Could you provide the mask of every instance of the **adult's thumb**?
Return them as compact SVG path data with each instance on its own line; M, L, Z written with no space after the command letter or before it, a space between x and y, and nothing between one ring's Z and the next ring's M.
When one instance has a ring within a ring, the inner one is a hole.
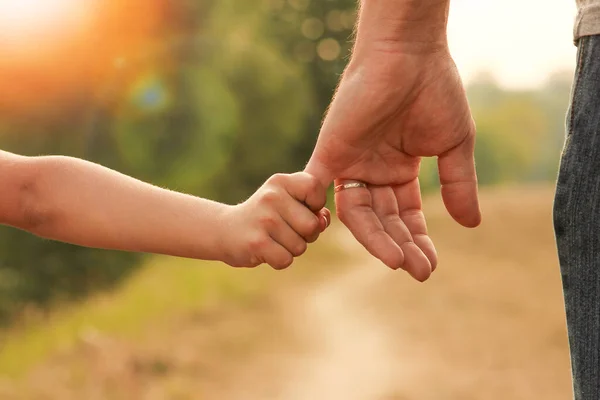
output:
M460 224L466 227L477 227L481 222L481 214L478 197L478 189L474 155L475 140L474 135L470 135L460 144L442 155L438 157L438 164L442 196L446 208L452 217Z

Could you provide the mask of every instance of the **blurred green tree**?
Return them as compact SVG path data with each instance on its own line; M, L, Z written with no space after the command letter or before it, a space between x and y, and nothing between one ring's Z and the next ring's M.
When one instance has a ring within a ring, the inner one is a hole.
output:
M242 0L180 1L156 0L152 17L160 16L160 24L139 22L147 16L118 17L120 11L144 0L106 0L112 10L108 22L98 28L92 41L97 54L85 43L83 54L91 57L87 64L77 58L88 80L80 86L64 88L59 97L40 93L34 106L19 112L0 112L0 148L26 155L61 154L82 157L161 186L232 203L244 200L272 173L301 170L312 152L324 113L347 61L355 19L356 0ZM555 174L563 133L563 123L570 82L565 74L554 76L543 89L521 92L506 90L484 76L469 86L469 97L480 130L476 152L480 183L549 179ZM6 227L0 229L0 321L20 312L25 306L48 307L58 301L67 301L113 285L140 265L141 255L87 249L43 240ZM427 159L422 167L422 187L428 191L438 186L435 160ZM136 25L122 33L120 28L129 22ZM34 84L24 86L34 91Z
M269 23L264 25L265 34L274 39L280 52L303 67L305 84L310 87L314 99L310 113L306 117L306 129L302 138L294 150L294 162L297 169L302 168L312 153L325 111L330 103L340 76L347 63L352 45L351 39L356 20L356 0L330 0L326 1L308 0L263 0Z
M564 124L572 80L572 72L562 71L551 76L543 87L535 89L517 91L504 89L487 73L481 73L466 87L473 115L477 124L477 140L475 154L479 182L481 186L510 182L554 181L558 167L560 153L564 140ZM421 171L421 186L426 191L439 188L436 159L424 159Z
M294 149L303 138L313 101L311 86L305 82L302 67L279 51L273 39L264 35L268 21L263 10L240 0L229 1L164 3L163 9L166 20L159 41L151 40L126 53L104 49L111 71L101 74L100 84L59 102L60 107L46 105L20 113L0 115L0 146L6 150L28 155L62 154L86 158L141 179L177 190L230 202L240 201L254 190L273 172L296 170ZM44 308L57 302L78 298L94 290L110 287L138 266L141 255L93 250L43 240L13 229L0 228L0 320L18 312L28 305Z

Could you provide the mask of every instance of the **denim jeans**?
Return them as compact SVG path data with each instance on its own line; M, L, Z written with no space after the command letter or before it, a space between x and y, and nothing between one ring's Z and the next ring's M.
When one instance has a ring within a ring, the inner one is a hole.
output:
M574 385L575 400L600 400L600 394L600 36L588 36L578 40L577 66L571 101L567 117L567 131L558 180L554 208L554 224L563 284Z

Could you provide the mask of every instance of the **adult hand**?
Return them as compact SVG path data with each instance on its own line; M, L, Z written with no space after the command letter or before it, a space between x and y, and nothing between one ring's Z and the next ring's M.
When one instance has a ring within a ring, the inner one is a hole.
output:
M466 227L477 227L481 219L477 194L477 182L474 160L475 128L461 79L446 46L423 49L408 48L403 51L391 51L387 48L374 46L369 51L358 49L344 74L325 120L314 153L305 171L319 178L325 187L336 177L336 185L355 180L367 183L369 187L344 190L336 194L337 213L342 222L350 229L357 240L373 255L392 269L403 268L419 281L427 280L437 264L436 250L428 234L422 207L418 176L422 156L437 156L442 195L447 210L457 222Z

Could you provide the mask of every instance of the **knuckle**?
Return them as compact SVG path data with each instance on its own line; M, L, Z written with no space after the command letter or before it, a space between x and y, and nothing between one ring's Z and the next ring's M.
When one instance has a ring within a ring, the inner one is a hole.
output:
M269 241L269 237L265 235L257 235L249 240L248 244L248 248L252 257L252 258L264 251L264 250L268 245Z
M320 235L318 234L320 233L315 233L307 238L307 242L309 243L313 243L317 241Z
M273 188L269 188L264 190L261 197L261 202L264 204L268 205L272 205L276 203L280 200L281 196L277 190Z
M260 257L256 254L251 252L249 252L234 266L241 268L254 268L260 265L261 265Z
M281 185L285 180L286 179L286 175L281 173L278 173L273 175L267 180L267 184L277 185Z
M295 245L292 254L296 257L298 257L304 254L307 250L308 246L306 242L302 241Z
M251 255L251 256L246 264L245 268L253 268L257 267L262 264L261 260L255 255Z
M270 215L266 215L259 217L259 222L260 226L267 230L269 230L273 228L277 225L277 218L273 215L268 214Z
M235 259L229 263L232 267L241 269L246 268L255 268L261 264L259 257L251 253L247 253L242 257Z
M318 232L319 228L319 222L318 218L314 217L316 218L311 218L306 221L304 227L306 236L310 236L314 234L314 233Z

